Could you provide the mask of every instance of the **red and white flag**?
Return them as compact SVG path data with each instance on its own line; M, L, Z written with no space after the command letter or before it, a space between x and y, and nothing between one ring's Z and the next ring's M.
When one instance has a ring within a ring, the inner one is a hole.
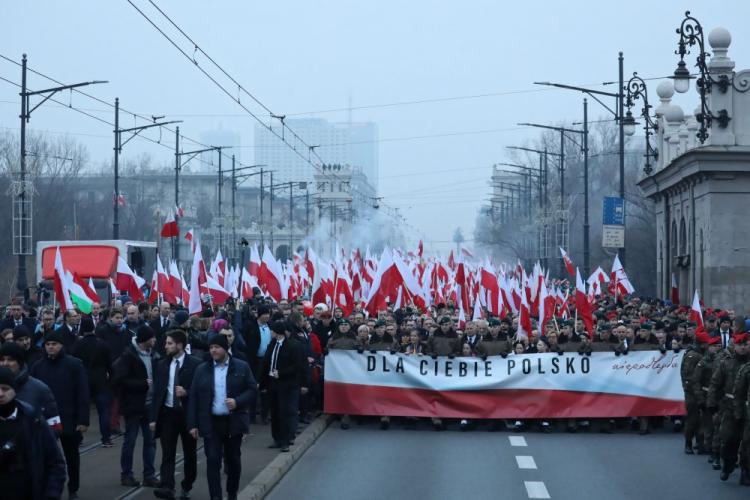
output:
M287 297L287 292L280 263L276 260L267 245L265 246L261 263L258 273L258 281L262 290L273 298L277 302Z
M170 238L179 236L179 232L177 222L175 217L174 212L170 211L166 218L165 222L162 227L160 234L162 238Z
M672 272L671 279L671 291L670 298L673 305L679 305L680 303L679 292L677 280L676 275Z
M55 294L60 306L61 311L64 312L69 309L73 309L74 305L70 297L68 283L65 270L63 264L60 248L57 246L55 257L55 267L53 281Z
M703 318L701 308L700 299L697 288L694 293L694 296L689 315L689 319L693 322L695 322L697 326L696 330L703 330L704 326Z
M189 294L188 309L189 315L199 314L202 312L201 289L205 284L207 274L205 271L205 264L202 258L202 253L200 245L196 241L191 272L191 277Z
M574 266L572 261L565 250L560 246L560 253L561 251L563 261L567 271L570 276L573 277L576 275L576 270Z
M589 335L593 340L593 321L591 305L587 296L585 286L578 269L576 269L576 288L575 299L576 309L578 313L578 317L583 320L586 330Z
M208 293L211 297L212 302L216 304L225 304L227 300L231 297L231 293L224 288L215 278L210 275L207 275L206 280L206 286Z
M118 290L125 290L133 301L137 303L138 302L143 301L144 297L141 288L145 283L145 280L137 275L133 270L131 270L126 261L120 256L118 256L117 268L115 282Z

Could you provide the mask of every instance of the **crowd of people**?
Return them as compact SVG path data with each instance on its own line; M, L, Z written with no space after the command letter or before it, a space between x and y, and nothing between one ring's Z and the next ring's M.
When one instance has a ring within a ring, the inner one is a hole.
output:
M120 484L151 487L157 498L188 498L197 476L197 446L203 439L210 498L237 498L241 468L241 442L251 423L270 424L270 447L289 452L300 426L322 412L326 356L331 350L382 351L420 356L520 356L530 353L573 353L612 352L620 357L639 350L684 352L681 370L687 413L669 418L587 419L476 422L466 419L450 422L435 418L428 423L437 431L456 424L466 432L486 424L489 430L534 428L582 433L594 427L605 433L633 430L647 435L653 427L668 425L685 436L685 453L705 456L725 481L739 464L741 485L750 485L748 469L750 377L748 322L730 310L704 310L704 326L689 321L689 309L653 299L603 297L595 304L593 332L587 332L583 321L556 317L543 326L534 324L530 336L518 334L517 316L462 321L452 304L439 304L424 312L412 307L388 308L372 318L358 307L346 318L341 309L302 301L271 301L256 291L253 299L205 308L202 314L190 316L184 308L161 304L136 303L122 296L106 308L95 303L89 315L70 308L64 312L15 299L7 308L0 332L0 492L17 492L6 498L60 498L67 481L68 498L77 499L80 479L79 445L88 429L91 406L97 409L101 447L114 447L113 436L122 434ZM142 443L143 475L136 479L133 458L139 436ZM182 444L184 473L178 486L175 481L177 442ZM379 415L381 429L387 430L396 419ZM163 456L157 478L155 459L157 440ZM406 429L418 426L416 418L400 419ZM341 415L340 428L352 426L352 417ZM227 483L222 489L222 469Z

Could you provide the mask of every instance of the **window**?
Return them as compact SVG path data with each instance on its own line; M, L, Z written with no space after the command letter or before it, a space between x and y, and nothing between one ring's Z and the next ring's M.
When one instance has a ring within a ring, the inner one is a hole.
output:
M680 223L680 242L679 240L680 255L687 255L687 241L686 224L683 216Z

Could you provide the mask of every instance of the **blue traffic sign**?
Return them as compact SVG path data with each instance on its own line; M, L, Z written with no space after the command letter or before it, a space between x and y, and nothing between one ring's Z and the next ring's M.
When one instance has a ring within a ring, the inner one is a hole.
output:
M603 197L603 225L625 225L625 204L623 198L615 197Z

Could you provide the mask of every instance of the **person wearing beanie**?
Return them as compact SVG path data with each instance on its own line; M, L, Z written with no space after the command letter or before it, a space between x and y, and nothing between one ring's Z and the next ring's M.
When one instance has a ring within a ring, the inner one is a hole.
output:
M20 345L13 343L6 343L0 349L0 366L9 368L15 376L15 384L16 398L28 404L37 412L43 415L50 427L57 431L62 429L58 408L53 394L47 385L29 374L28 365L25 360L26 353Z
M14 342L20 346L21 346L25 354L25 361L28 366L32 366L37 360L41 358L41 351L32 343L31 332L25 325L22 325L14 328L13 337Z
M299 398L301 391L306 393L309 386L309 373L307 361L303 347L298 341L287 337L287 324L283 321L276 321L271 324L271 329L274 335L274 339L266 353L259 383L260 389L268 393L271 416L271 433L273 440L270 448L278 448L283 452L287 452L296 433Z
M94 320L85 316L81 322L80 329L82 336L77 339L71 350L71 354L81 360L86 370L91 400L95 403L99 420L99 424L102 447L112 447L111 434L111 412L113 396L109 384L112 368L112 355L106 343L95 334Z
M251 409L255 408L257 383L248 364L227 354L230 346L225 335L214 335L209 341L209 352L212 360L201 364L196 370L190 390L187 420L191 435L196 439L200 436L204 439L204 449L210 498L223 498L221 479L222 460L225 464L227 497L231 500L237 498L241 468L241 450L242 436L249 432Z
M153 350L155 342L155 332L151 327L144 323L139 325L131 343L114 363L112 369L113 382L118 391L119 409L125 421L125 432L121 452L121 486L136 487L142 485L134 477L132 468L133 464L133 456L139 431L141 432L143 441L143 486L158 487L160 483L156 478L154 464L156 447L154 438L149 426L148 409L150 390L152 383L154 366L160 356Z
M80 483L80 461L79 446L89 425L89 390L86 372L81 360L67 354L63 345L64 339L60 331L50 331L44 338L45 355L31 367L30 375L45 383L51 390L57 403L62 425L62 430L59 437L67 465L69 498L76 499Z
M15 374L8 368L3 366L0 370L0 443L3 443L2 462L0 469L0 491L15 498L42 500L61 497L66 477L65 462L53 432L32 406L17 398ZM9 448L6 443L12 443Z

